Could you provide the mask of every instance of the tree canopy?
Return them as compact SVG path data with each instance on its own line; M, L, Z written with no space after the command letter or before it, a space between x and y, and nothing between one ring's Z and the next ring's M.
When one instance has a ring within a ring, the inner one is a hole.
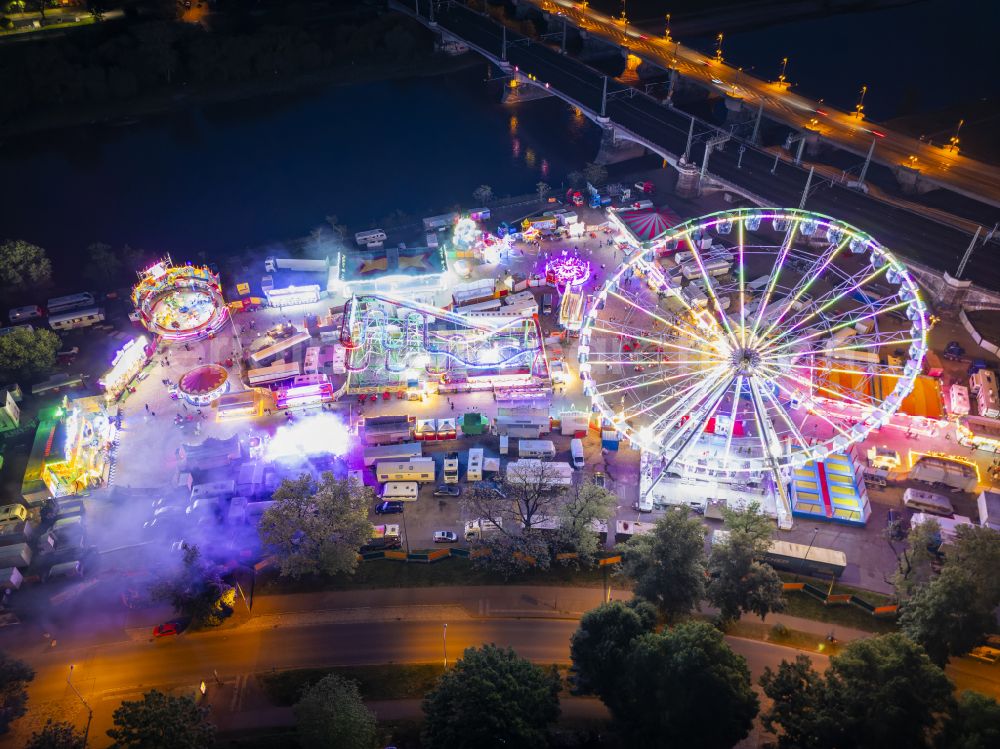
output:
M936 749L994 749L1000 745L1000 705L993 699L977 692L965 691L958 699L956 707L944 723L935 743Z
M43 328L30 329L25 326L15 326L13 330L0 337L0 378L5 378L10 381L19 380L33 381L48 375L56 365L56 356L62 344L58 335L51 331Z
M614 513L618 497L606 489L597 485L590 480L574 486L565 496L557 511L559 526L555 541L555 551L578 554L574 562L582 567L592 565L600 549L599 537L594 528L594 521L606 522Z
M0 244L0 290L7 292L18 291L29 291L50 283L52 267L44 249L22 240L8 240Z
M142 700L124 701L113 713L114 727L107 731L107 735L113 740L112 749L146 749L165 747L173 749L201 749L213 745L215 736L215 726L208 722L209 707L198 705L190 696L177 697L168 695L154 689L146 693Z
M203 558L197 546L184 544L181 566L174 573L161 579L154 585L151 593L154 599L170 603L179 614L191 618L190 626L194 628L205 626L218 626L231 613L235 600L235 589L222 580L217 567Z
M300 743L303 749L326 749L330 747L341 749L372 749L375 744L377 723L374 715L364 704L356 682L334 674L329 674L304 690L300 699L294 707Z
M614 601L602 605L585 613L571 639L570 649L572 661L577 671L578 687L585 692L597 694L607 703L618 691L618 683L624 672L623 667L635 639L641 635L652 631L656 624L657 614L654 605L640 599L634 599L630 602Z
M68 721L53 721L49 718L45 725L40 730L33 733L26 745L26 749L85 749L86 744L84 738L84 734Z
M807 656L798 656L793 662L783 661L776 671L767 667L760 681L765 694L774 703L761 717L763 726L778 736L778 746L782 749L883 749L887 747L925 747L939 718L953 706L952 686L942 670L932 663L922 648L903 635L894 633L850 642L840 654L832 657L826 675L816 672Z
M709 601L719 609L721 620L728 621L737 619L744 613L754 613L764 619L768 613L784 609L782 581L772 567L762 561L770 546L772 535L772 522L761 510L758 502L751 502L745 510L722 509L728 533L726 540L713 544L709 564L710 580L706 590Z
M0 734L5 733L9 730L10 723L25 714L28 697L27 686L34 679L35 673L30 666L0 650Z
M370 488L335 479L331 472L325 472L317 485L307 474L295 480L284 480L273 496L274 503L263 515L259 524L259 535L264 546L276 556L281 574L297 578L304 574L351 574L356 569L358 550L371 538L373 530L368 518L368 511L374 497Z
M690 516L684 508L671 508L657 521L651 533L634 537L622 545L623 573L635 581L635 594L653 602L668 621L672 621L698 607L704 595L706 575L704 547L704 527L698 519Z
M444 673L437 685L427 696L424 702L425 721L422 736L424 745L438 749L464 749L471 747L504 746L526 749L542 749L548 745L548 728L559 715L560 678L555 670L539 667L520 657L510 649L502 649L490 644L479 648L468 648L455 666Z
M617 730L626 737L628 746L649 749L661 747L701 747L705 749L729 749L748 735L759 708L758 699L752 687L749 667L743 657L734 653L724 641L722 633L705 622L687 621L660 633L643 634L633 640L614 694L605 700L612 713Z
M530 531L536 523L556 516L565 495L563 487L554 486L553 482L557 475L552 463L539 461L536 470L526 470L513 476L507 475L492 484L480 482L462 495L461 504L464 511L469 517L489 519L500 524L499 534L518 535L523 530Z
M491 202L494 197L494 195L492 187L484 184L479 186L473 190L472 194L474 199L478 202L483 204Z

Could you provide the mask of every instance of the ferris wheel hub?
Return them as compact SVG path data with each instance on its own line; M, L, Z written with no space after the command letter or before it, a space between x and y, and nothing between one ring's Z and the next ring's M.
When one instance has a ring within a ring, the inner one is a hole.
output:
M760 352L753 348L745 347L734 349L730 355L730 364L734 375L751 376L758 374L762 360Z

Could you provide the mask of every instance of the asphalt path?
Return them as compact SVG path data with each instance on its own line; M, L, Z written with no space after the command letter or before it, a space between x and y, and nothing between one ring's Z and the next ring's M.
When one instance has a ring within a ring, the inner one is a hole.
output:
M845 220L867 232L903 258L914 260L935 270L954 273L971 237L966 233L916 213L877 200L814 175L805 208ZM805 170L780 160L775 167L775 156L747 145L735 137L710 155L708 172L739 186L773 206L798 207L808 178ZM604 77L586 65L508 30L507 60L522 72L533 76L593 111L600 111ZM610 79L606 114L614 122L674 155L684 154L692 117L681 111L667 107ZM436 18L439 26L500 58L502 44L502 28L495 22L458 5L438 10ZM699 165L704 161L707 140L719 132L714 126L696 121L690 160ZM976 263L976 283L989 288L1000 289L1000 265Z

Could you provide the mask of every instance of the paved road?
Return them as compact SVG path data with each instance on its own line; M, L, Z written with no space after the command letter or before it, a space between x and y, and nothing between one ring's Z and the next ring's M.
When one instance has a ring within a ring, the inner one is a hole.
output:
M954 272L971 238L967 233L908 210L878 201L858 192L814 177L805 208L843 219L867 231L898 254L939 271ZM734 138L710 154L708 172L739 186L774 206L798 206L808 177L804 170L779 160L777 164L773 155L748 146L740 153L742 142ZM603 78L598 72L543 45L528 42L526 38L508 30L507 61L593 111L600 112ZM676 156L685 152L692 116L657 102L611 80L607 86L611 95L605 111L612 121ZM495 22L458 5L439 10L436 18L439 26L500 59L503 33ZM713 126L696 121L691 160L698 165L705 160L706 140L717 132ZM976 283L1000 290L1000 265L976 264ZM419 5L426 14L426 4Z
M904 165L918 169L923 177L968 196L1000 206L1000 168L974 160L857 118L853 113L842 112L792 92L784 86L743 74L736 68L665 38L645 33L640 29L568 0L528 0L545 12L562 14L575 26L601 39L628 48L632 54L664 68L675 68L681 74L729 96L741 99L755 110L762 104L768 117L800 129L811 130L839 147L862 156L866 154L874 138L877 145L873 159L892 167Z

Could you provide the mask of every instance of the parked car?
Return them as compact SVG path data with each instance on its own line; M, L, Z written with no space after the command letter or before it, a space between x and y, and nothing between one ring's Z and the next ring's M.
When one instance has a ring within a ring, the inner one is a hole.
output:
M454 484L441 484L443 485L438 485L434 492L434 496L442 496L455 497L460 496L461 490L459 486Z
M178 620L173 620L157 626L153 628L152 633L155 638L177 635L183 630L183 623Z
M453 543L457 542L458 538L456 533L452 531L434 531L433 536L434 543Z
M375 510L375 514L396 514L404 512L404 504L400 501L384 501L376 505Z
M955 361L960 360L965 354L964 348L956 341L951 341L946 345L943 355L945 359Z

